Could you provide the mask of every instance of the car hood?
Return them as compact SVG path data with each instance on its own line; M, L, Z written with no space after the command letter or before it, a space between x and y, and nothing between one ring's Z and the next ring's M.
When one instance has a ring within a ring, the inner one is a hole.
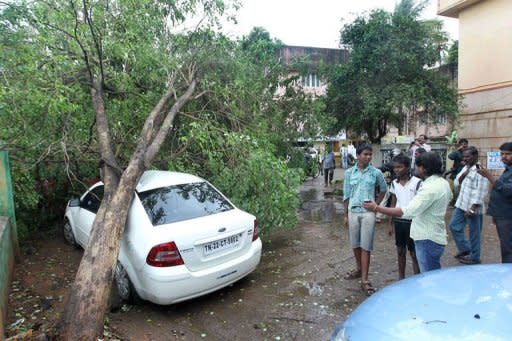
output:
M512 334L512 264L488 264L485 265L462 266L427 272L395 283L380 290L365 301L350 315L343 325L346 340L444 340L509 340Z

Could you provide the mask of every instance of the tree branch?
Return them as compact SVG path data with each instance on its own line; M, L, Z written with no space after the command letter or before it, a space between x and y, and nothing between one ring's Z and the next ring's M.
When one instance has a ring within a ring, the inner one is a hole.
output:
M98 55L98 61L100 69L101 84L103 86L105 78L104 79L103 58L103 53L101 43L101 38L102 37L98 38L95 32L95 28L91 19L91 16L87 7L87 1L83 0L84 17L90 30L93 41L96 51Z
M144 160L144 165L148 168L156 154L159 150L165 139L175 117L181 108L187 103L194 93L197 82L195 79L191 79L188 87L184 94L180 96L174 104L171 109L168 113L157 134L154 140L148 148Z
M118 164L112 149L111 140L108 127L108 121L106 117L103 97L102 92L101 80L94 79L91 89L91 94L94 110L96 114L96 123L100 148L102 159L106 164L114 169L119 173L122 173L122 168Z

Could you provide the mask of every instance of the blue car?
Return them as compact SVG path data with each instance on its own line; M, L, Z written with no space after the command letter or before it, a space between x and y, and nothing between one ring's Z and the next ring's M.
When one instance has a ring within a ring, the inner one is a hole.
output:
M512 340L512 264L486 264L446 268L417 275L395 283L380 290L363 302L348 318L343 324L338 325L330 341L348 340L353 341L399 340L458 341L486 341Z

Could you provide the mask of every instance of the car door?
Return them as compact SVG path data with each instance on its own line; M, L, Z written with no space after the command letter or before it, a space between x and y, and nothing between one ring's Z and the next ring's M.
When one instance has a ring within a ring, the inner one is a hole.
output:
M91 188L82 198L80 202L80 208L78 212L76 220L77 226L77 240L80 245L85 248L89 237L90 233L96 214L99 209L101 202L103 198L104 188L103 184L99 184L96 186Z

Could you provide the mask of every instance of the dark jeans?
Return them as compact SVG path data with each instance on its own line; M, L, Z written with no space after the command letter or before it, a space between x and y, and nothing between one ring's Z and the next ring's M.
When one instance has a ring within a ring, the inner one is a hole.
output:
M323 170L324 174L324 181L326 185L332 183L334 172L334 168L328 168Z
M502 218L495 218L496 225L497 231L500 241L502 263L512 263L512 219Z
M427 240L415 240L416 255L421 273L442 268L441 267L440 262L441 257L444 252L445 246L426 239Z

